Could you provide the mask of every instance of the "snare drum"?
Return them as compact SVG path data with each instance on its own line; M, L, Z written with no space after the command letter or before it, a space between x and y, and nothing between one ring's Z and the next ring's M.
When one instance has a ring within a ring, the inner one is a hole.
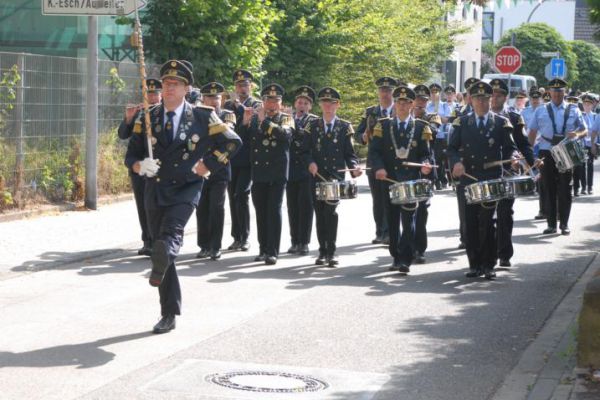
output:
M530 176L515 176L505 179L506 187L508 198L512 198L531 195L535 194L535 185L534 178Z
M493 179L495 180L481 181L465 186L466 204L478 204L498 201L508 197L505 179Z
M391 185L389 189L390 202L395 205L401 205L420 202L430 199L433 195L431 181L426 179L420 179L418 180L413 180L396 183Z
M577 166L582 165L585 161L585 154L582 144L577 140L566 139L553 146L550 150L551 155L555 162L557 168L559 172L563 173Z
M356 182L357 181L351 180L353 181L343 181L339 182L340 186L340 199L352 199L357 198L358 190L358 186Z
M343 199L352 199L357 197L358 191L358 187L355 181L335 181L321 182L317 182L315 187L316 197L317 200L334 202Z

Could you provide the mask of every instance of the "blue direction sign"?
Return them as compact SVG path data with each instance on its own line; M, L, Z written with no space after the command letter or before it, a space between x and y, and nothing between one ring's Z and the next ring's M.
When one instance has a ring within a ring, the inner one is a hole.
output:
M565 59L561 58L553 58L550 62L545 69L545 77L549 80L556 78L565 78L567 74L567 69Z

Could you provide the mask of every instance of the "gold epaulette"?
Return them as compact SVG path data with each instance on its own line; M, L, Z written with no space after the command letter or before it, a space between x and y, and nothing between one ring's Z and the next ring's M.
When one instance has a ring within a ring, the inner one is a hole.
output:
M430 124L431 123L434 123L440 126L442 125L442 121L439 115L437 114L431 114L429 115L428 115Z
M214 135L222 133L229 129L227 124L222 121L217 115L214 111L214 108L206 106L207 107L203 106L200 108L204 108L212 110L209 119L209 135Z
M350 136L354 135L355 131L354 130L351 122L346 120L340 119L340 121L346 124L347 124L348 128L347 131L346 136Z
M513 127L509 120L506 117L504 120L503 128L509 129L513 129Z
M520 115L519 114L518 120L519 121L517 121L519 125L523 125L524 127L525 123L525 122L522 116Z
M229 155L227 152L223 153L217 150L216 149L213 153L217 158L218 161L224 164L227 164L229 161L228 157Z
M200 108L213 111L215 110L214 107L209 106L202 104L198 104L197 107Z
M461 119L462 118L458 117L453 121L452 126L460 126L461 124Z
M426 141L430 141L433 140L433 134L429 124L427 124L423 127L421 139Z
M229 123L233 125L235 125L237 121L235 113L231 112L233 111L226 110L226 111L223 116L223 120L225 123Z

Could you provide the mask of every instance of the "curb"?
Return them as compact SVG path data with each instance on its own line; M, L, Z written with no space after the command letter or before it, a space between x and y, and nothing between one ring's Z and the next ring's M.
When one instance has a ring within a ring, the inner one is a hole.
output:
M73 211L83 207L83 202L66 202L60 204L42 205L32 209L9 211L6 213L0 213L0 223L48 215L57 214L64 212ZM118 202L133 200L133 193L123 193L125 194L101 196L98 200L98 205L106 205Z
M507 376L490 400L567 400L575 384L572 373L576 362L576 343L578 320L578 316L582 306L582 297L587 284L595 275L600 268L600 257L594 251L587 266L577 280L565 295L543 326L537 337L526 349L517 364Z

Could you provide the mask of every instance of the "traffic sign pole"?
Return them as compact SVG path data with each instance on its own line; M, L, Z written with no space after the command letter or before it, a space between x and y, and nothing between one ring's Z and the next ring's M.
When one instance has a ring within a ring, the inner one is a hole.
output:
M85 196L85 207L92 210L97 210L97 167L98 151L97 147L98 143L98 51L97 28L97 16L88 16L88 51L87 66L88 74L86 100L86 156L85 163L86 167Z

